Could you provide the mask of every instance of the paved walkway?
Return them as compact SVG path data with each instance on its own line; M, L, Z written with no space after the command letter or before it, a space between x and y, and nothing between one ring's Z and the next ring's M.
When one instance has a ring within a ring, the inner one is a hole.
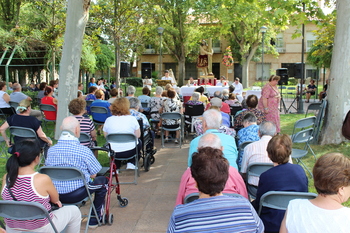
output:
M128 198L129 202L128 206L124 208L119 207L119 203L116 199L116 194L112 193L111 206L111 212L114 216L114 222L112 226L107 225L99 227L93 230L89 228L89 232L104 233L111 233L115 232L122 233L166 232L168 222L174 207L177 192L181 177L187 167L188 143L184 144L182 149L176 148L160 148L160 139L156 139L156 144L158 151L155 155L156 159L149 172L145 172L141 167L137 185L121 185L121 196ZM131 181L133 177L133 171L127 171L119 176L120 182ZM84 232L86 222L83 222L81 232ZM83 213L87 213L87 208L82 208ZM173 145L171 142L165 146Z

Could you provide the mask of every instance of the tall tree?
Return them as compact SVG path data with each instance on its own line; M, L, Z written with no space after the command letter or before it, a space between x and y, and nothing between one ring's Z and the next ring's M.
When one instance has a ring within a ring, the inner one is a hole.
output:
M64 118L68 116L68 111L67 104L76 97L78 83L79 71L81 56L84 32L88 17L90 4L90 0L69 0L68 3L66 23L66 28L65 32L61 63L60 64L60 91L58 97L58 106L56 126L55 134L55 138L58 139L60 134L60 126Z
M197 2L196 10L206 13L212 22L220 25L220 33L234 43L233 48L239 48L237 58L241 58L243 82L244 86L249 86L249 65L262 41L260 30L261 26L265 26L269 29L266 33L265 48L274 49L270 44L270 38L272 38L278 33L284 30L291 25L300 25L310 20L311 17L315 17L317 13L321 13L315 2L311 0L302 1L304 2L307 10L304 12L300 1L294 0L283 1L277 0L251 0L247 1L239 0L234 1L228 0L205 0Z
M317 36L317 40L313 45L308 53L307 61L313 65L320 68L322 67L326 68L330 68L331 62L332 54L334 39L336 24L336 11L333 11L332 13L326 16L322 22L318 25L319 29L314 31Z
M350 14L350 0L342 0L336 2L337 6L337 17L336 28L332 58L329 85L327 90L328 100L328 105L320 138L320 144L329 144L333 143L338 144L346 139L341 134L342 123L347 113L350 109L350 94L348 90L350 83L349 71L350 69L350 20L349 22Z
M0 0L0 16L2 23L2 28L3 26L6 30L10 30L15 27L18 26L20 11L22 0Z
M95 26L101 28L102 32L114 46L115 50L115 69L116 67L115 78L117 87L120 87L120 62L124 60L131 60L133 52L133 44L137 44L141 42L138 39L140 34L142 34L143 28L142 19L144 14L143 9L145 2L141 0L98 0L97 3L92 6L92 21L94 22Z
M198 49L199 35L199 24L196 18L191 12L193 12L192 8L196 1L192 0L167 0L165 1L155 1L155 6L153 7L154 13L153 13L155 25L154 32L159 25L164 28L163 38L166 49L170 54L174 56L178 63L179 76L178 79L178 85L181 86L184 84L185 74L185 67L186 59L193 49Z

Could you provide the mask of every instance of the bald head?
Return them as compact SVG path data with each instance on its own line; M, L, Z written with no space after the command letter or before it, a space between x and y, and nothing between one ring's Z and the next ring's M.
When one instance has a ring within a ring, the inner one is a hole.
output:
M64 118L64 119L61 126L61 130L64 131L69 131L73 133L76 137L80 137L80 124L78 120L74 117L72 116L71 116Z
M206 133L208 134L204 134L200 139L198 143L198 150L199 148L208 147L212 147L210 148L218 149L222 150L222 147L220 138L216 135L211 133Z
M22 91L21 90L21 85L18 83L16 83L12 85L12 87L13 91L18 92Z

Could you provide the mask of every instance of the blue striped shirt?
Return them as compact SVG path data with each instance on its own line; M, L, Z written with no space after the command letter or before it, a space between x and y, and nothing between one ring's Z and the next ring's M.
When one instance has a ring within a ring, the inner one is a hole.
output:
M176 206L169 223L167 233L178 232L231 232L242 232L246 233L257 232L264 232L264 227L262 222L254 209L247 199L243 197L216 196L214 197L198 199L188 204Z
M59 139L57 144L49 149L45 163L46 166L55 166L74 167L78 168L82 171L85 176L86 182L90 182L90 176L96 174L100 171L102 167L95 157L92 152L88 147L81 145L77 138L73 137L71 140L65 140ZM69 193L83 186L85 184L80 180L74 180L72 181L53 181L54 184L59 194L64 194Z

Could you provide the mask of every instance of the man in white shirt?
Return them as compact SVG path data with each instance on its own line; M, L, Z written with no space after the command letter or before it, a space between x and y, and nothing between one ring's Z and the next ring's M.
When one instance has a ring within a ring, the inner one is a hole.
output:
M259 125L259 129L258 133L260 138L260 140L252 143L246 146L244 150L241 167L241 171L243 178L247 179L249 184L256 186L258 186L259 181L259 177L254 176L246 177L247 169L250 164L255 162L268 163L272 163L271 159L268 156L266 149L268 144L271 139L276 133L276 127L274 123L269 121L265 121ZM291 157L288 162L292 163Z
M242 94L243 90L243 86L239 81L241 80L237 77L236 76L235 81L232 85L236 88L235 89L233 93L237 95L236 96L240 103L242 102L243 98Z

